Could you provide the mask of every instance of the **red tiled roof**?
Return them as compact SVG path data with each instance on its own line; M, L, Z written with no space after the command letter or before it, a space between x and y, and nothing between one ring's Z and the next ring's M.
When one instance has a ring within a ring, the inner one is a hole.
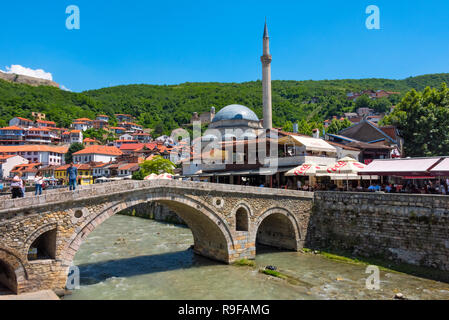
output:
M31 129L27 129L27 131L43 131L47 132L52 131L48 128L29 128Z
M135 169L139 168L139 164L133 163L128 163L124 164L125 165L119 167L118 169L121 170L129 170L135 167L137 168Z
M15 166L11 172L33 172L37 171L37 167L41 165L41 163L31 163L29 164L23 164Z
M74 168L75 167L79 170L87 170L91 169L91 166L88 164L74 164ZM60 166L56 168L55 167L55 171L66 171L70 166L70 164L65 164L67 165Z
M0 130L25 130L17 126L8 126L10 127L6 127L0 128Z
M41 120L37 120L36 123L40 123L51 124L57 124L55 122L51 121Z
M125 143L120 146L120 150L137 150L143 148L144 144L140 143Z
M129 144L137 144L140 142L136 140L115 140L114 142L118 143Z
M17 155L0 155L0 160L4 160L8 159L12 157L14 157Z
M78 118L80 119L75 119L76 122L93 121L91 119L87 118Z
M119 149L113 146L94 145L96 146L92 146L86 147L86 148L75 153L73 155L91 154L113 155L117 156L123 154L123 152Z
M29 122L34 122L32 120L25 118L19 117L15 117L18 119Z

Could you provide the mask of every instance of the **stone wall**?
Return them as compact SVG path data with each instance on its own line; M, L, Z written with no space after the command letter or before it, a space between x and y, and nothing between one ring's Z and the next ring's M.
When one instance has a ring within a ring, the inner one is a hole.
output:
M435 195L409 195L374 193L358 193L316 192L313 211L310 221L308 233L307 246L315 248L326 248L341 249L351 251L356 255L369 256L379 256L389 259L416 265L427 266L449 271L449 197Z

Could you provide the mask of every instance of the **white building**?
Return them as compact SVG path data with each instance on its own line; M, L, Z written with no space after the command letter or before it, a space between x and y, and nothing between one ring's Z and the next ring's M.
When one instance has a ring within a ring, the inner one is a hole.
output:
M63 143L73 144L74 143L83 143L83 135L82 130L73 130L65 132L62 135L62 139Z
M25 131L25 139L27 143L34 144L49 144L54 143L54 142L59 140L59 137L57 133L45 127L41 127L37 128L29 128L29 129Z
M129 134L124 134L120 136L119 135L119 140L123 141L126 140L133 140L133 136Z
M73 162L77 164L82 163L99 162L108 163L114 161L116 157L123 154L119 149L113 146L93 145L95 146L90 146L73 154Z
M9 177L10 176L10 172L15 166L23 164L27 164L30 162L29 161L21 156L17 155L0 155L0 179L4 179Z
M19 155L26 159L31 163L40 163L44 166L51 165L59 165L59 166L64 164L64 156L67 152L68 148L64 146L38 145L20 145L16 146L0 146L0 154L11 155Z

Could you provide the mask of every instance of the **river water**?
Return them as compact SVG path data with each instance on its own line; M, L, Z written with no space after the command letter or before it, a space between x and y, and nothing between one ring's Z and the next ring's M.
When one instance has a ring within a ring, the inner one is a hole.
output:
M188 228L154 221L126 216L116 215L106 221L89 235L76 255L74 262L80 269L82 287L64 299L392 299L396 293L400 292L409 299L449 299L449 284L398 273L380 272L380 290L369 290L365 288L366 278L370 275L365 273L366 267L330 260L319 255L277 251L268 248L258 249L256 260L257 268L224 265L196 255L189 248L193 243L193 236ZM292 284L284 280L259 273L258 269L268 265L273 265L283 272L298 279L300 283Z

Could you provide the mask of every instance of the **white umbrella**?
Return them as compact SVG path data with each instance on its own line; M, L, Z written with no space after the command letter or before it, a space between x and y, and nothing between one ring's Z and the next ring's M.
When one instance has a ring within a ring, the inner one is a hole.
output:
M157 179L158 175L157 175L153 173L149 175L144 178L144 180L152 180Z
M305 163L301 165L290 170L285 173L285 176L315 176L318 170L323 168L313 163Z
M171 180L173 179L173 175L168 173L162 173L164 174L159 174L161 175L157 176L157 179L164 179Z
M358 174L359 170L360 171L367 166L359 162L352 158L348 157L344 157L337 162L322 169L317 170L317 176L329 176L333 180L346 180L347 188L348 190L348 180L359 180L362 178Z

